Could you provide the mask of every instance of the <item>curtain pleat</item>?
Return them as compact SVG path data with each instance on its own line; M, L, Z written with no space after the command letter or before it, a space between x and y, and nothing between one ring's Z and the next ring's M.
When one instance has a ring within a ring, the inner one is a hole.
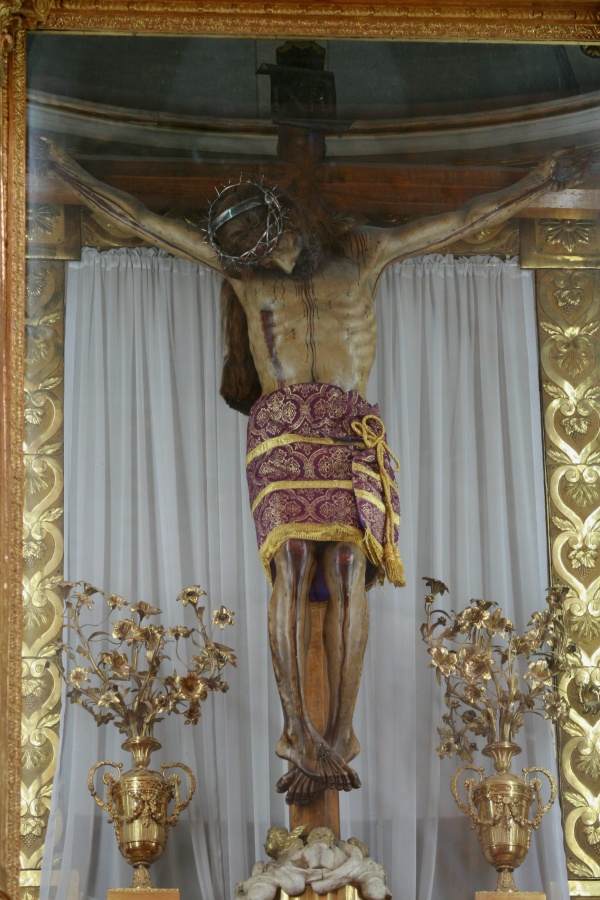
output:
M156 727L162 746L152 763L183 761L198 775L198 793L171 833L163 858L151 869L154 886L178 886L183 900L231 898L235 882L247 879L271 825L287 823L287 807L273 786L286 767L274 754L282 720L269 654L267 630L268 589L258 557L244 474L245 418L228 409L219 396L221 349L218 278L206 269L155 251L123 250L100 254L88 249L68 272L65 369L65 569L68 579L84 579L106 590L162 607L167 625L184 624L184 610L173 601L184 585L199 583L207 590L209 611L223 603L235 611L235 628L224 634L238 654L239 668L229 676L230 692L207 699L199 726L187 726L175 715ZM495 885L495 872L484 862L469 820L456 809L448 788L457 760L439 760L435 747L444 703L418 632L423 618L423 576L435 576L448 583L454 608L477 596L497 601L521 630L534 609L543 608L547 574L537 351L532 277L515 264L491 259L456 260L437 256L393 266L383 274L378 300L378 356L367 394L379 401L390 444L401 460L401 550L407 572L407 588L376 587L370 593L371 629L354 725L363 749L356 763L364 787L340 797L343 837L360 837L386 869L393 894L403 900L461 900ZM97 727L85 712L67 704L62 723L60 753L42 874L41 900L105 900L107 888L127 885L132 874L118 852L113 829L86 790L87 770L101 758L129 763L115 727ZM517 880L520 890L545 890L549 900L568 896L558 807L545 818ZM549 723L532 720L523 732L521 763L555 769Z

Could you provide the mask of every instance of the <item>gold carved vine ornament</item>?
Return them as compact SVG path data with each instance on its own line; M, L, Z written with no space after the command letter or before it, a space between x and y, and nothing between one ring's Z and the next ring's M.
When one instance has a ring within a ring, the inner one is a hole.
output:
M573 268L544 268L537 271L537 295L545 440L545 457L552 582L568 586L566 601L570 634L581 651L583 666L562 683L570 706L570 717L558 732L562 810L571 897L600 897L600 798L597 787L600 774L600 273L592 267L598 255L598 223L588 220L541 220L535 224L542 238L537 249L563 261L565 254L572 254Z
M60 712L60 675L49 649L50 642L59 635L62 621L62 596L53 589L62 576L63 552L63 347L64 325L64 264L61 260L34 259L28 263L26 287L26 346L24 474L23 572L22 740L20 884L33 897L37 890L55 766ZM48 227L47 210L38 209L29 218L28 236L32 244L40 228ZM56 208L57 217L62 217L62 210Z

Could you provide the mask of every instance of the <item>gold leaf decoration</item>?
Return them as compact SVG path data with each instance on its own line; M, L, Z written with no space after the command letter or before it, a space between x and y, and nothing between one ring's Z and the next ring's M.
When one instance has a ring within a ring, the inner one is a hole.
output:
M575 761L576 767L586 774L595 779L600 775L600 748L597 741L587 741L581 743L578 747L578 751Z
M571 314L580 306L584 292L580 289L564 289L558 289L553 293L558 306L565 310L565 314Z
M549 461L559 465L569 464L570 460L569 456L562 450L560 450L554 447L549 447L547 451L546 455Z
M26 231L28 240L35 238L36 234L51 235L54 230L57 221L61 216L61 209L55 205L51 204L37 204L27 209L26 220Z
M46 543L41 536L37 537L30 535L23 541L23 558L26 568L32 568L38 562L44 558L48 549Z
M568 557L571 563L573 569L583 575L587 574L587 570L595 568L598 556L598 551L584 543L579 543L575 548L568 553Z
M550 382L544 382L543 387L544 391L550 396L556 399L567 399L567 395L565 391L560 387Z
M22 681L22 693L27 709L32 709L44 694L44 684L40 679L31 677L25 677Z
M21 839L25 846L32 846L39 837L41 837L45 829L45 822L39 818L27 817L22 820L20 832L21 832Z
M566 271L558 274L554 279L555 288L552 293L558 308L568 316L577 311L583 302L584 294L584 282L582 277L579 273L571 271Z
M26 327L26 362L30 365L34 365L50 358L53 348L53 343L52 336L46 327L31 324Z
M30 735L22 748L22 765L25 770L32 770L38 768L45 768L53 753L53 749L49 741L45 740L40 743L34 743Z
M570 416L572 417L567 417L562 420L562 427L564 431L574 442L579 443L588 432L591 426L589 420L580 416Z
M584 834L588 841L591 847L596 851L600 848L600 827L592 826L586 826L584 829Z
M573 377L580 375L594 362L594 352L588 338L584 335L579 333L577 329L568 329L563 339L557 340L555 346L556 358L559 366L568 376Z
M570 254L578 244L587 245L591 243L592 233L596 226L595 220L549 219L542 219L539 224L545 233L546 240L549 245L560 245Z
M600 735L594 731L600 712L600 672L595 664L600 648L600 600L598 559L600 540L596 525L600 519L600 342L597 335L600 322L600 276L594 270L544 270L537 273L538 322L543 391L546 478L548 486L548 517L552 524L551 537L552 582L570 586L565 602L568 609L566 625L571 640L581 649L582 667L560 683L571 700L571 716L558 726L561 792L569 878L600 879L600 823L595 799L600 772ZM555 244L575 251L596 237L591 222L545 221L546 233ZM576 324L568 320L576 315Z
M582 478L578 478L576 481L569 483L565 489L565 496L573 505L586 506L600 500L600 486L597 481L593 482L589 482Z
M589 641L600 635L600 617L591 615L587 610L580 616L571 620L571 630L574 637L584 641Z
M22 700L23 738L21 749L21 801L22 805L20 854L22 897L37 900L38 893L35 887L24 887L38 884L49 805L58 734L58 712L60 708L60 677L48 648L57 631L62 600L53 590L53 584L62 577L62 536L60 526L62 511L62 420L64 301L64 263L39 259L28 263L26 277L26 344L25 403L24 503L23 654ZM53 213L38 209L35 227L47 232L54 220Z
M587 806L585 799L580 795L571 791L566 791L563 795L564 799L568 802L573 806L577 808L578 807Z
M35 605L29 598L24 601L23 616L23 626L25 631L30 632L33 630L45 630L45 627L51 622L54 617L54 612L51 606L42 607Z
M582 726L577 723L572 720L574 719L567 719L563 724L563 728L569 735L579 737L583 736L585 732ZM569 791L563 792L563 796L567 800ZM573 805L580 805L578 802Z
M47 271L41 267L30 274L27 279L26 288L26 296L28 307L33 307L38 303L42 296L47 284Z
M568 866L570 874L586 879L591 879L594 875L594 871L588 866L583 863L577 863L569 861Z

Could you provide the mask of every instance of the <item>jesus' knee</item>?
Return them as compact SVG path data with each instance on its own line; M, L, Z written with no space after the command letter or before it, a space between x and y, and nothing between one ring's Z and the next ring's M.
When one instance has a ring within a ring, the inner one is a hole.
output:
M366 565L366 557L363 551L355 544L342 542L333 544L326 549L325 560L326 569L332 570L341 583L346 587L361 580L364 585Z
M302 579L314 561L315 553L314 542L296 538L286 540L274 555L277 576L287 581L291 580L296 582Z

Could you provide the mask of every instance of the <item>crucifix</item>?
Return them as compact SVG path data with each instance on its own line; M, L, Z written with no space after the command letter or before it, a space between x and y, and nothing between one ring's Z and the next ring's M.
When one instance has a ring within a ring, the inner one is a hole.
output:
M209 209L206 230L153 212L133 197L94 178L52 142L46 142L47 166L88 206L148 243L217 270L224 278L226 345L222 393L228 403L249 416L247 467L249 489L261 560L273 587L268 616L272 656L285 722L276 752L290 764L277 786L291 806L291 825L326 826L339 835L339 792L360 788L360 777L352 764L360 749L352 724L368 630L367 588L385 578L400 586L405 578L397 547L400 505L394 474L397 462L388 445L378 408L364 399L376 348L375 296L382 271L394 261L435 251L462 237L502 222L545 193L576 183L592 159L584 154L550 156L516 184L468 202L459 209L384 229L332 217L321 206L312 173L323 159L331 98L326 82L310 76L324 102L309 100L320 115L303 120L287 115L279 119L280 157L291 166L288 191L243 177L221 188ZM295 72L294 103L302 95Z

